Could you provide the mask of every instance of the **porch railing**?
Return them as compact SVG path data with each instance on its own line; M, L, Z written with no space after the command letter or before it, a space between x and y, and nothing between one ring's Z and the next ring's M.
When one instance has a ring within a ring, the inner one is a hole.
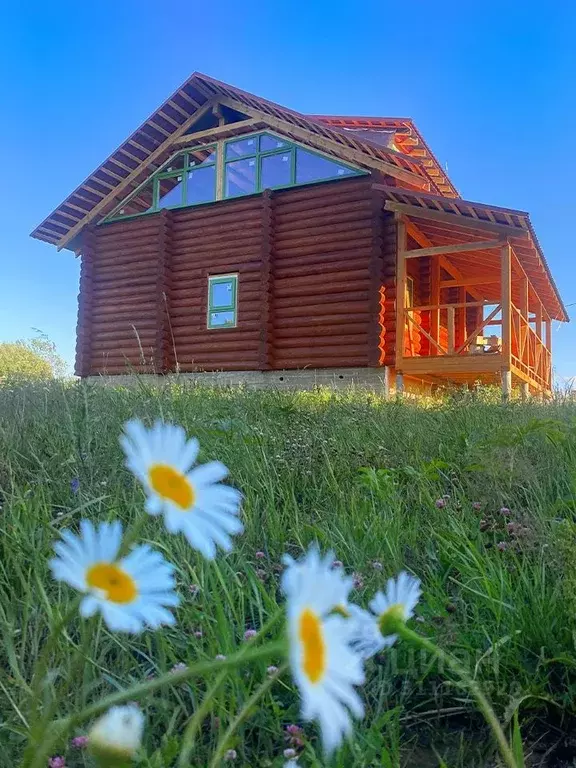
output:
M429 354L424 356L451 355L469 355L472 351L480 353L477 341L487 326L500 324L501 320L494 320L503 307L491 303L479 301L474 302L432 305L405 308L405 338L403 348L403 357L422 356L415 348L413 333L415 331L429 342ZM477 322L472 331L468 333L465 311L474 308L484 311L484 307L493 307L488 315ZM460 321L457 325L457 311L460 311ZM481 345L489 349L491 344Z
M535 380L546 389L550 389L552 381L551 358L551 352L547 347L544 341L531 326L529 321L524 315L519 308L511 303L511 352L512 364L526 375Z

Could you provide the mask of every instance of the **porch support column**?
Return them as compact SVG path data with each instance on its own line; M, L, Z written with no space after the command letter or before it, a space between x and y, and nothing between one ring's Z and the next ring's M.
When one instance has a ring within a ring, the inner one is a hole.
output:
M527 401L529 399L530 395L530 391L529 384L526 382L522 382L520 386L521 392L521 396L523 401Z
M405 308L406 286L406 258L407 242L406 225L403 219L396 213L397 227L397 254L396 277L396 344L395 357L396 379L396 390L397 394L401 394L404 389L404 384L402 366L402 361L404 356L405 336Z
M511 362L511 294L512 290L511 271L511 245L507 242L501 249L501 304L502 308L501 312L502 316L502 366L501 370L502 378L502 395L505 400L510 398L512 387Z
M440 256L436 255L431 257L431 285L430 304L437 307L440 303ZM438 308L431 311L430 334L433 340L437 343L439 342L440 316L440 312ZM434 345L430 343L430 355L434 356L438 355L438 348Z

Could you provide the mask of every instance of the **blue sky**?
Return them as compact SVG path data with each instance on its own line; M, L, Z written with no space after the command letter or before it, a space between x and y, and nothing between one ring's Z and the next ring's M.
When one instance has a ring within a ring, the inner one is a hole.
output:
M29 238L29 232L195 69L303 112L412 117L465 198L529 211L566 305L576 301L575 246L574 238L576 162L573 141L576 131L576 6L568 0L555 4L486 0L483 4L414 2L406 6L381 1L350 2L234 3L224 0L213 7L180 1L106 0L90 3L28 0L4 5L0 33L0 157L3 181L0 192L0 341L31 336L35 327L48 334L68 361L73 362L79 264L73 255ZM576 376L576 326L569 324L554 329L555 362L558 376Z

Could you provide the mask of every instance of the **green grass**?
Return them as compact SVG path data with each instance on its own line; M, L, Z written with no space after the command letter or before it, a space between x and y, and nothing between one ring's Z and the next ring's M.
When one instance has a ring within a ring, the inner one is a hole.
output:
M424 594L413 627L458 656L481 682L502 720L512 725L517 712L528 765L540 765L545 751L561 750L575 714L576 672L575 570L576 544L576 403L568 401L501 405L488 393L424 403L394 403L366 394L252 392L191 387L117 389L56 384L0 385L0 767L17 764L25 744L29 714L37 705L61 718L100 697L169 670L173 665L211 659L242 647L244 630L262 626L281 602L278 585L282 553L297 555L314 539L329 549L364 581L353 597L364 605L389 576L406 567L423 580ZM75 598L70 589L52 582L46 566L59 531L86 517L96 521L119 517L128 525L143 514L143 493L124 466L118 439L123 422L134 415L149 423L158 417L181 424L201 442L201 461L219 458L230 468L231 480L245 495L243 513L246 529L231 554L207 564L181 538L167 535L159 519L147 517L143 535L177 565L181 601L176 627L134 638L108 632L98 621L73 621L55 649L40 701L30 702L29 684L50 625ZM490 739L467 694L429 658L401 644L367 664L366 717L334 760L336 766L446 766L495 765ZM298 698L286 673L268 691L229 744L238 752L236 766L281 766L286 724L300 722ZM142 702L147 718L145 767L174 766L184 725L199 704L212 678L153 694ZM215 696L194 749L193 766L207 765L219 738L266 676L266 666L282 659L260 660L229 676ZM301 766L323 766L321 747L314 727L306 724ZM499 510L505 505L523 528L519 537L510 536ZM90 766L89 758L60 746L70 766ZM434 504L444 493L450 497L444 510ZM74 495L69 484L77 476L81 490Z

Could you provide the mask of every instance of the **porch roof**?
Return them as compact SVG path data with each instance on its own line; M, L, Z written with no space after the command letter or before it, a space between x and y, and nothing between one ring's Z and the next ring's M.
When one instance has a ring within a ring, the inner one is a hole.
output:
M426 240L419 245L428 246L450 245L464 242L485 241L489 232L509 240L516 255L549 316L554 320L568 321L569 317L529 218L526 212L458 199L454 199L377 184L373 186L382 194L385 209L403 214L411 220L416 218L418 228ZM463 274L486 275L487 281L485 285L477 284L476 288L489 298L490 292L489 273L498 275L499 255L497 249L490 249L452 255L449 260L458 267Z

